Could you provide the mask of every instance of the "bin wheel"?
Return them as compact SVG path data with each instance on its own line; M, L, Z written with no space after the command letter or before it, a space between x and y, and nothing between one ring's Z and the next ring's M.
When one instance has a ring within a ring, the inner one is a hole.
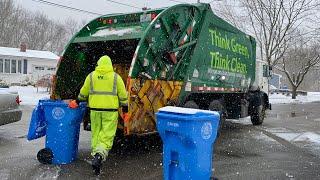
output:
M37 154L37 158L40 163L45 164L52 164L53 156L52 150L48 148L43 148L45 149L41 149Z
M192 101L187 101L184 105L185 108L190 108L199 109L199 107L195 102L191 100Z

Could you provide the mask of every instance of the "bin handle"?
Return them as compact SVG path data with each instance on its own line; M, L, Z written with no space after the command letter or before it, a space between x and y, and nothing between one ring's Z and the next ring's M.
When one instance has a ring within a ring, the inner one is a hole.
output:
M177 160L171 160L171 164L175 164L178 165L179 163L179 161Z

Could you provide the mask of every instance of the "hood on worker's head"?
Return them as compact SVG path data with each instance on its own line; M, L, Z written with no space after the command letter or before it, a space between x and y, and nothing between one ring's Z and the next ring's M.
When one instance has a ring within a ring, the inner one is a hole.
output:
M113 69L112 62L109 56L105 55L103 56L98 60L96 69L95 70L100 72L101 73L113 72Z

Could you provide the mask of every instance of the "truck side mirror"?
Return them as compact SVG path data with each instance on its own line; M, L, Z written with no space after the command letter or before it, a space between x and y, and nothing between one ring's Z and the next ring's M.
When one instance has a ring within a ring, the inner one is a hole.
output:
M272 73L272 67L267 65L263 65L263 77L271 77Z
M268 76L269 75L268 77L272 77L272 73L273 75L272 70L272 66L268 66L269 68Z

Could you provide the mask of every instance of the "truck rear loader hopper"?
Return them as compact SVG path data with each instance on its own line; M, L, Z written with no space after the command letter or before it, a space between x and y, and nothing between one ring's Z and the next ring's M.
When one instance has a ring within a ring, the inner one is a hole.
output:
M222 121L226 118L237 118L251 115L252 124L257 125L262 123L265 111L269 104L267 94L252 86L255 80L255 40L213 14L209 4L198 3L193 5L187 4L176 5L168 8L149 10L141 12L126 14L114 14L98 17L86 25L71 39L62 55L54 81L54 87L51 95L51 99L67 99L76 98L87 75L94 70L97 60L105 54L111 57L115 71L120 75L126 84L129 100L129 108L128 119L124 120L120 117L118 126L125 135L134 134L142 134L156 132L156 123L155 114L159 108L169 105L214 110L220 111Z

